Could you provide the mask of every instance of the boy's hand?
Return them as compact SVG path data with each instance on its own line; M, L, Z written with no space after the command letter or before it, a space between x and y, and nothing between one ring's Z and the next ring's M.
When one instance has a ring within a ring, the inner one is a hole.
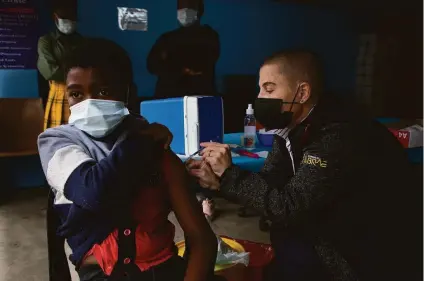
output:
M169 147L173 139L173 135L172 134L167 127L161 124L157 123L153 123L149 125L147 129L142 132L142 134L147 135L149 135L153 137L154 141L162 143L164 145L164 149L169 149Z

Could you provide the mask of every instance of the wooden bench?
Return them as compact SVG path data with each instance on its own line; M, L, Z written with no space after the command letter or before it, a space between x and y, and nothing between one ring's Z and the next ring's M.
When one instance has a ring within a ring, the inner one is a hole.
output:
M43 130L43 124L44 112L41 98L0 98L0 157L18 157L38 154L37 143L37 137Z

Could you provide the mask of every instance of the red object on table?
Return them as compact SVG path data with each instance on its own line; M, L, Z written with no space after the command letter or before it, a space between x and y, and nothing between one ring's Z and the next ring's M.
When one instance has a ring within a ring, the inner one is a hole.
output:
M242 156L244 156L252 158L258 159L260 158L258 154L254 153L251 152L244 149L235 149L235 151L234 152Z
M397 138L404 148L408 148L409 146L410 136L410 132L406 130L400 130L389 128L389 132L390 130L394 135Z
M260 129L264 129L264 126L257 121L256 124L256 128L258 132Z
M249 265L246 271L245 277L244 281L262 281L263 279L264 268L270 263L274 256L274 252L270 244L258 243L246 240L236 239L230 237L222 236L223 237L234 240L239 243L244 247L245 251L250 253L250 260Z

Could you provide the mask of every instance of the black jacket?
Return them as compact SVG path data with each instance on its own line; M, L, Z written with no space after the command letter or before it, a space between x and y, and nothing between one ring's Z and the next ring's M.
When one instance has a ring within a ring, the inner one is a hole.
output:
M233 199L267 213L272 220L271 241L276 254L277 273L287 277L285 281L306 280L321 270L324 277L320 280L415 280L421 276L422 224L421 193L410 184L409 169L405 151L394 137L386 128L369 118L364 113L338 101L328 99L320 101L307 119L289 133L289 137L293 151L295 172L286 146L286 141L279 136L275 137L272 151L269 155L261 172L255 173L244 171L235 165L227 169L222 178L221 193L228 199ZM317 269L312 261L315 256L321 269ZM288 274L282 271L293 271L296 265L300 271ZM309 262L301 259L309 257Z
M218 33L208 25L203 25L198 24L188 27L181 27L177 29L166 33L159 37L149 54L147 61L147 67L149 72L158 76L155 93L155 98L160 98L179 97L192 94L212 95L216 95L215 80L215 66L220 54L220 43ZM184 71L186 68L201 74L199 75L187 75Z

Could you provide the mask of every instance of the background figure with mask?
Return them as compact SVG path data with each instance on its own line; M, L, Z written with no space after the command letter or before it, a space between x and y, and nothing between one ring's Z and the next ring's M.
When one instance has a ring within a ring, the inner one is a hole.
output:
M219 57L220 51L219 34L209 26L200 24L200 19L203 14L204 6L202 0L179 0L177 15L178 21L181 26L177 29L166 33L161 36L152 48L147 60L147 67L150 72L158 77L155 93L155 98L160 98L179 97L187 95L216 95L215 78L215 65Z
M53 2L53 17L56 27L53 31L41 37L38 43L38 60L37 67L42 76L49 82L50 88L47 102L45 110L44 129L59 126L68 122L68 118L70 114L69 109L65 95L65 86L64 82L65 76L62 64L63 58L73 50L82 40L82 36L76 33L77 7L76 1L68 1L61 0Z

